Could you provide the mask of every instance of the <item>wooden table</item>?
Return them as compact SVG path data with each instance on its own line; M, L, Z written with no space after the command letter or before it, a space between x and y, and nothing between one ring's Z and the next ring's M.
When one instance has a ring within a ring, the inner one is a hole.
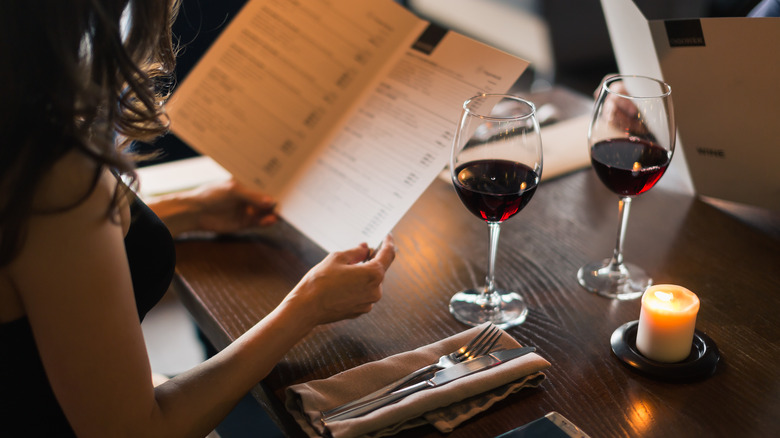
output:
M644 267L658 283L680 284L696 292L702 302L696 328L714 340L722 356L715 375L695 383L666 383L642 376L623 364L611 353L610 336L621 324L638 319L640 300L618 302L587 293L578 285L574 274L583 263L611 255L617 228L617 197L606 190L590 169L543 182L528 207L503 226L497 264L497 282L524 294L531 309L525 324L507 331L521 343L535 346L553 365L546 372L548 378L539 389L521 391L457 428L449 437L497 435L557 410L593 437L632 436L664 437L739 436L775 436L780 427L780 238L766 234L701 200L657 188L634 200L625 243L625 259ZM283 390L289 385L320 378L432 342L466 329L447 312L448 300L455 290L482 283L487 265L487 226L467 212L448 183L436 180L393 231L400 252L385 281L383 299L369 315L319 328L293 349L253 393L289 436L302 434L282 407ZM181 241L178 245L178 286L181 297L203 331L221 349L270 311L324 253L290 227L281 224L256 236L230 239ZM405 432L401 436L441 436L432 427L424 427Z

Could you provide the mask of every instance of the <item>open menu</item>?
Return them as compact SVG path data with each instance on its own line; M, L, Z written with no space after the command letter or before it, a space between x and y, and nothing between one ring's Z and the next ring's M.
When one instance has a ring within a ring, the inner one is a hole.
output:
M451 140L464 100L479 93L507 92L529 63L420 19L393 1L336 0L250 0L180 85L168 105L172 131L193 148L209 156L240 180L279 199L278 212L283 218L327 251L347 249L365 241L374 247L385 237L449 161Z

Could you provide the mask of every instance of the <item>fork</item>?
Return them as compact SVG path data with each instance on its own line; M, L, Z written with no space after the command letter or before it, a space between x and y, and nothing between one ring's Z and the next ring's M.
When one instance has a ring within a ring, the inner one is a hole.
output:
M390 393L419 377L431 372L447 368L457 364L482 355L490 351L495 345L502 334L500 330L497 326L490 324L464 346L448 354L442 355L437 362L421 368L404 377L389 384L369 394L358 399L326 411L321 412L323 422L340 413L348 410L358 405Z

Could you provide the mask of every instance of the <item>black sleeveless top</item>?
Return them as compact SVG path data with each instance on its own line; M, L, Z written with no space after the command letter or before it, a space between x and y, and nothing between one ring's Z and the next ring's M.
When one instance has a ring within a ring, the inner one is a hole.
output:
M24 317L17 320L0 324L0 435L12 437L48 437L75 436L53 393L45 373L28 320ZM131 274L139 320L160 300L168 288L174 272L175 260L175 251L172 237L164 224L145 204L136 199L131 205L132 222L124 241Z

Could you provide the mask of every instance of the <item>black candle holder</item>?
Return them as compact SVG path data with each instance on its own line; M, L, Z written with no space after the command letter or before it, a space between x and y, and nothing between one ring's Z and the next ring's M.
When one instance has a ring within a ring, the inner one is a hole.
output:
M612 351L626 366L646 376L660 380L675 382L690 382L705 379L714 373L720 358L719 350L713 340L702 332L695 329L691 351L688 357L680 362L670 363L658 362L643 356L636 347L636 341L638 321L632 321L621 326L612 333L611 340Z

